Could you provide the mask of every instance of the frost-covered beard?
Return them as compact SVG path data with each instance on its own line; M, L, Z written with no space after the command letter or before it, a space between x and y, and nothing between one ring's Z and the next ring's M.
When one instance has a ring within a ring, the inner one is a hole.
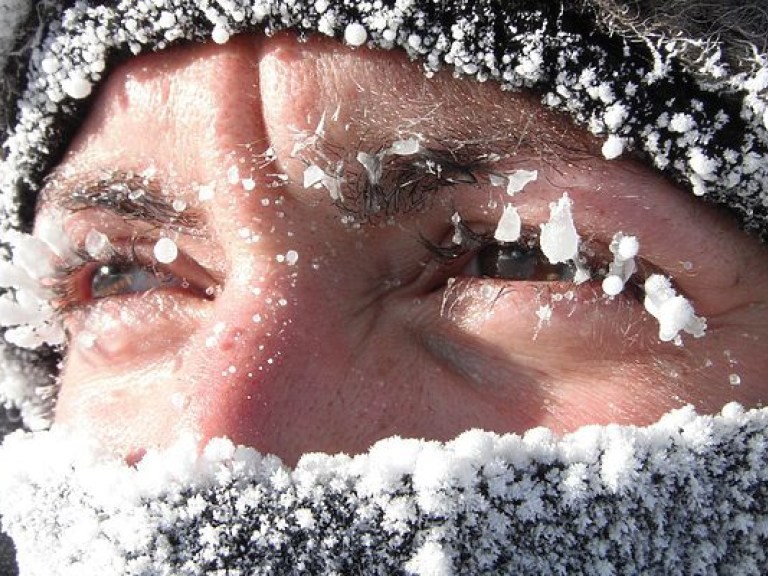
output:
M16 541L22 574L242 574L333 573L394 574L562 573L763 574L768 561L768 409L745 411L731 403L717 417L697 416L692 409L675 410L650 427L590 426L558 440L541 428L521 436L469 431L448 444L392 438L376 443L367 454L353 457L309 454L291 471L278 460L223 440L213 440L199 458L191 438L162 453L149 452L137 466L127 466L92 443L57 429L32 435L18 433L8 438L0 450L0 509L5 527Z

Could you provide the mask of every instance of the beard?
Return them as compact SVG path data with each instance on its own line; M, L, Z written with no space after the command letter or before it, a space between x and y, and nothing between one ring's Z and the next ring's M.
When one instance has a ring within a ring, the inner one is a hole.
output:
M56 427L46 432L11 434L0 448L0 510L4 528L15 540L21 574L311 574L600 573L765 573L768 545L768 409L744 410L732 403L717 416L698 416L691 407L671 412L651 427L589 426L558 439L540 427L520 436L470 431L447 443L391 438L377 442L367 453L358 456L307 454L291 470L278 459L217 438L199 454L192 436L163 451L151 451L132 467L89 440Z

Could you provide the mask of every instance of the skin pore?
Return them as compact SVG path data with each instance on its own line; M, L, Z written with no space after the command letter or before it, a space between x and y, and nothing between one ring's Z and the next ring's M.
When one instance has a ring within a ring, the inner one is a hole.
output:
M690 403L703 412L715 412L732 399L753 407L764 402L768 392L763 376L768 366L768 250L724 215L631 159L607 161L600 156L600 142L538 104L534 94L502 92L498 86L458 80L446 73L429 79L401 54L348 49L327 40L301 44L288 34L273 38L239 37L226 44L187 46L132 60L114 71L95 99L92 112L44 191L37 221L64 211L64 230L81 251L91 230L105 234L122 263L94 262L66 272L67 300L59 304L69 336L55 421L88 431L131 460L150 446L165 446L190 429L204 442L217 435L276 454L292 464L305 451L361 452L377 439L397 435L447 440L472 427L516 433L541 424L561 433L592 423L650 424L670 409ZM527 235L535 236L564 192L572 199L574 221L593 269L607 267L611 238L620 230L640 241L638 283L653 272L668 275L709 324L704 338L683 337L683 346L658 340L658 322L644 310L637 286L610 300L601 291L599 274L580 286L566 280L488 278L477 265L477 246L446 264L426 244L450 246L455 212L473 232L493 232L506 202L515 204ZM378 188L357 156L417 138L423 152L385 164ZM148 288L94 294L94 280L127 273L144 275ZM108 191L98 200L93 191L116 188L139 173L148 191L118 208ZM491 177L521 169L538 171L538 179L512 198ZM314 165L340 177L342 199L332 200L332 183L305 186L306 169ZM172 237L181 255L167 266L154 263L152 248L160 237ZM419 182L397 199L388 190L415 179ZM159 218L139 209L149 198L157 200ZM553 312L549 321L536 314L547 305Z

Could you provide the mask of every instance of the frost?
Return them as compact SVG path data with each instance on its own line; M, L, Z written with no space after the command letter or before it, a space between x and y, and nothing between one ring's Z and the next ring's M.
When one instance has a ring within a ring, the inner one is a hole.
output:
M358 23L349 23L345 29L344 34L344 39L347 44L354 47L362 46L367 41L367 32L364 26Z
M91 230L87 235L85 241L85 247L86 251L90 257L96 260L106 260L114 250L107 236L96 230Z
M615 296L619 294L623 291L624 286L624 282L620 276L614 275L609 275L604 278L602 284L602 288L605 294L609 296Z
M536 170L531 171L527 170L517 170L507 175L507 194L511 196L523 190L528 184L537 180L538 176L538 171Z
M326 176L323 170L315 164L312 164L305 168L303 175L303 188L313 188L321 185L323 180Z
M550 203L550 216L548 222L541 225L540 244L542 251L551 264L563 263L577 260L579 244L579 237L574 224L572 214L572 202L566 192L557 203Z
M615 135L610 135L603 144L602 149L602 154L607 160L611 160L621 156L624 150L624 139Z
M695 122L693 118L690 114L682 113L675 113L672 117L669 123L669 127L673 132L682 133L688 132L695 128Z
M411 138L403 140L398 140L392 143L388 151L392 154L403 156L412 155L418 153L422 148L420 140L416 138Z
M207 185L203 185L199 186L198 191L198 199L202 202L204 202L212 200L214 196L215 189L213 184L209 184Z
M382 175L382 155L372 155L360 150L356 157L357 161L363 166L367 174L368 179L371 184L375 184L379 183Z
M714 178L714 173L718 166L719 162L715 159L707 157L705 153L700 149L696 148L691 150L689 164L693 171L702 178L706 180Z
M511 204L507 204L499 220L493 237L500 242L515 242L519 239L521 231L521 219L515 207Z
M93 87L91 82L83 76L74 74L62 82L62 88L67 95L74 99L84 99L90 95Z
M430 541L422 545L412 559L406 563L405 568L408 573L417 576L452 576L454 573L451 557L443 548L439 543Z
M452 243L455 245L459 245L463 244L464 239L462 231L461 222L461 217L458 212L454 212L454 213L451 217L451 222L454 227L454 232L452 238Z
M667 414L650 426L588 426L560 438L541 427L521 435L470 431L447 443L387 437L359 456L306 454L292 470L279 460L221 438L210 440L200 454L193 434L183 434L164 450L152 449L133 467L91 438L59 427L34 435L20 432L8 437L0 449L0 505L4 528L20 547L21 574L169 574L191 576L222 573L210 567L224 558L228 574L498 574L542 574L657 573L659 557L673 566L717 566L728 549L727 564L739 573L761 573L741 568L765 564L764 533L744 528L762 520L764 512L755 496L768 481L765 459L768 411L727 404L718 415L698 416L690 406ZM182 410L188 400L173 394L171 404Z
M686 298L677 294L671 283L670 279L658 274L654 274L647 279L644 286L646 294L644 304L645 310L659 321L659 340L664 341L674 341L680 344L679 333L683 331L698 338L704 336L706 329L706 319L695 315L693 306Z
M223 25L217 24L214 28L212 32L211 37L214 42L218 44L224 44L228 42L230 38L230 34L228 30Z
M602 288L605 294L609 296L615 296L622 292L625 284L636 270L636 266L634 258L638 253L639 249L639 243L636 237L632 236L625 236L622 232L618 232L614 236L610 245L610 250L614 256L613 262L609 266L608 273L604 279L602 284Z
M153 253L158 262L166 264L174 263L178 256L178 248L176 244L172 239L166 237L158 240L155 244L153 249Z

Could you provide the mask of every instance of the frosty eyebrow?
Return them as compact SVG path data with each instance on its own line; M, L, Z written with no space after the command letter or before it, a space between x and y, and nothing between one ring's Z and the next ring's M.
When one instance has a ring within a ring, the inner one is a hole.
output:
M567 148L564 144L540 141L511 134L503 138L456 139L443 143L424 143L417 151L404 154L390 152L392 147L382 146L371 152L365 152L362 146L356 160L347 164L354 166L343 196L336 204L342 210L362 220L404 215L425 207L443 191L456 185L478 185L508 171L510 162L539 158L541 162L552 164L551 159L565 157L571 163L596 156L584 147ZM392 146L404 143L407 148L411 140L395 141Z
M129 221L135 220L151 224L158 227L168 227L177 229L183 232L192 233L200 230L204 220L202 212L192 207L187 206L186 201L180 198L171 199L164 193L161 185L156 179L128 171L116 171L91 179L78 179L74 181L55 181L55 185L44 189L41 206L51 203L74 212L90 208L102 208Z

